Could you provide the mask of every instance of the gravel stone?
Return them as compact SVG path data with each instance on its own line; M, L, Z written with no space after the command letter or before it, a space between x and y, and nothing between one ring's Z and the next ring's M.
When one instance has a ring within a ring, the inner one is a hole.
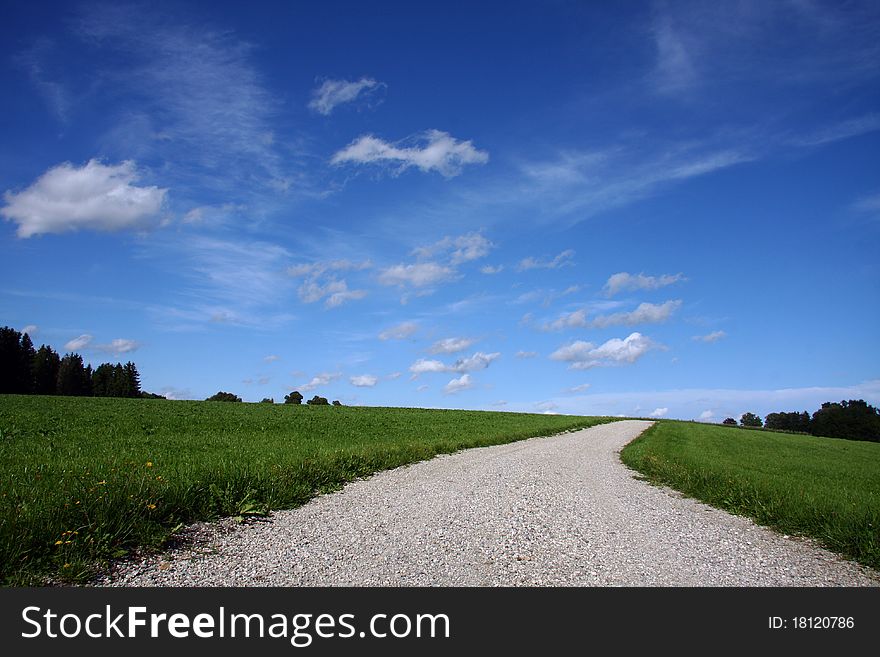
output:
M652 424L645 421L621 421L555 436L459 452L377 474L292 510L276 512L266 520L238 523L231 520L193 525L184 531L181 546L165 553L116 563L94 583L100 586L813 586L880 586L880 573L834 555L809 540L785 536L673 492L638 480L619 460L619 450Z

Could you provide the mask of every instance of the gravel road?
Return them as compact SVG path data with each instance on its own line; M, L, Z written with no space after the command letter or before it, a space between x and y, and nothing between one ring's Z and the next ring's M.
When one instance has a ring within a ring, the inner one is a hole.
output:
M191 526L183 547L161 555L120 563L96 584L122 586L284 586L337 585L374 586L880 586L880 575L821 549L806 540L785 537L742 519L637 480L619 460L618 450L652 424L644 421L621 421L549 438L540 438L494 447L473 449L384 472L313 500L299 509L277 512L265 521L239 524L229 521Z

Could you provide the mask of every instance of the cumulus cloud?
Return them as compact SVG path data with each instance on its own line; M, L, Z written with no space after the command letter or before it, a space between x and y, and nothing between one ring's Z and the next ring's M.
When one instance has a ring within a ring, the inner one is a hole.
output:
M413 378L417 377L419 374L439 372L452 372L463 373L485 369L495 360L502 355L498 352L489 353L477 352L471 356L459 359L451 364L446 364L438 360L428 359L420 359L413 363L409 369L413 374Z
M426 262L407 265L400 264L389 267L380 272L378 279L381 284L390 286L394 285L401 286L423 287L433 285L454 278L456 274L455 270L450 267L431 262Z
M463 374L461 377L455 378L449 381L444 388L444 394L454 394L473 387L473 383L469 374Z
M560 348L550 355L550 359L570 363L569 369L582 370L600 366L613 366L633 363L650 350L663 348L641 333L634 332L624 339L615 338L608 340L597 348L593 343L582 341L576 341Z
M447 354L454 353L465 350L474 344L475 340L470 338L456 337L439 340L429 349L430 353L441 354Z
M325 386L341 377L341 374L337 373L320 373L312 378L309 382L299 387L300 390L305 392L310 391L319 387Z
M585 309L564 313L554 320L543 324L541 328L546 331L552 331L576 328L604 328L621 325L631 326L639 324L652 323L660 323L666 321L683 303L679 300L671 300L662 304L642 303L633 311L616 313L599 316L591 320L587 319L587 313Z
M580 393L585 391L591 387L591 384L585 383L566 389L566 392L573 393Z
M39 329L37 325L30 324L23 327L20 332L23 334L28 334L30 337L38 333Z
M379 335L379 339L384 341L391 340L399 340L408 338L418 331L418 323L409 321L407 322L403 322L382 331Z
M330 272L347 271L359 271L372 267L372 263L368 260L361 262L355 262L347 260L336 260L324 262L302 263L288 267L287 274L293 277L302 277L303 281L298 288L299 298L305 303L312 303L325 299L325 308L332 308L337 307L348 301L364 298L367 294L366 290L360 289L349 289L345 279L338 279Z
M113 340L108 344L95 345L97 349L108 353L118 354L129 353L137 350L140 346L140 344L134 340L118 338Z
M367 374L363 375L352 376L349 380L351 384L357 387L372 387L376 385L378 381L378 377L372 375Z
M49 170L27 188L19 192L5 191L4 196L5 206L0 211L5 218L18 224L17 235L22 238L48 233L60 233L84 229L103 231L114 231L126 229L143 229L156 224L168 190L152 186L137 186L138 174L133 161L125 161L117 165L105 165L93 159L79 169L70 163L63 163Z
M515 353L515 357L519 359L529 359L537 357L539 353L532 351L527 351L521 350Z
M604 287L606 295L610 297L622 291L647 290L655 290L678 282L688 280L680 273L672 275L666 274L657 277L653 276L646 276L642 273L635 275L625 272L620 272L610 276Z
M76 351L84 348L90 344L93 339L93 336L88 334L83 334L65 343L64 348L68 351Z
M693 341L699 341L707 343L713 343L719 341L727 336L726 332L722 330L718 330L705 335L697 336L693 336Z
M657 408L649 414L649 417L656 418L661 418L667 415L669 410L666 406L661 408Z
M486 238L482 234L474 232L453 238L448 236L430 246L416 248L412 254L419 258L429 258L443 254L449 254L450 264L457 265L484 257L488 254L494 245Z
M559 330L571 328L582 328L588 326L586 310L582 309L574 312L561 314L556 320L546 323L542 326L542 330Z
M713 420L715 416L713 410L704 410L699 416L698 420L705 422L709 422Z
M419 359L410 366L409 370L416 376L424 373L445 372L449 371L449 367L439 360L425 359Z
M376 91L385 85L371 78L363 77L357 81L339 80L330 79L326 80L317 88L312 91L312 97L307 107L323 115L329 115L339 105L355 101L360 96L365 96Z
M532 257L528 257L520 261L517 267L518 271L525 271L533 269L556 269L563 266L572 264L571 260L576 252L572 249L568 249L549 260L542 260Z
M459 175L464 165L471 164L483 164L488 162L489 157L487 152L475 149L471 141L460 141L445 132L437 130L429 130L410 140L414 144L410 146L400 143L389 143L371 135L363 135L341 150L334 154L330 164L338 165L346 163L388 165L395 167L396 175L413 166L424 172L436 171L447 178Z
M267 356L262 360L267 363L271 363L280 360L280 356L272 354Z
M642 303L633 311L615 313L610 315L597 317L591 322L591 326L598 328L621 325L629 326L647 323L660 323L666 321L682 304L681 300L671 300L662 304Z

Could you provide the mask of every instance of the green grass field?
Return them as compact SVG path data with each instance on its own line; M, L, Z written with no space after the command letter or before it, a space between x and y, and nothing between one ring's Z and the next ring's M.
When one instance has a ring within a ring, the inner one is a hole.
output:
M74 581L87 577L96 563L140 546L160 546L179 525L222 516L238 516L300 505L318 493L371 473L469 447L492 445L599 424L611 418L392 408L296 406L238 403L56 397L0 396L0 581L6 584L36 584L48 577Z
M813 537L829 548L871 567L880 568L880 444L672 421L660 421L621 452L623 462L653 482L667 485L701 501L737 514L744 515L787 534Z

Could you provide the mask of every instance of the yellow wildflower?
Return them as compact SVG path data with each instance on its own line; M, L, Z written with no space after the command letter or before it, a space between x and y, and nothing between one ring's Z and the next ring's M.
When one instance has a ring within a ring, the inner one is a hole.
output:
M145 465L147 466L145 467L152 467L153 465L154 464L150 461L147 461Z

